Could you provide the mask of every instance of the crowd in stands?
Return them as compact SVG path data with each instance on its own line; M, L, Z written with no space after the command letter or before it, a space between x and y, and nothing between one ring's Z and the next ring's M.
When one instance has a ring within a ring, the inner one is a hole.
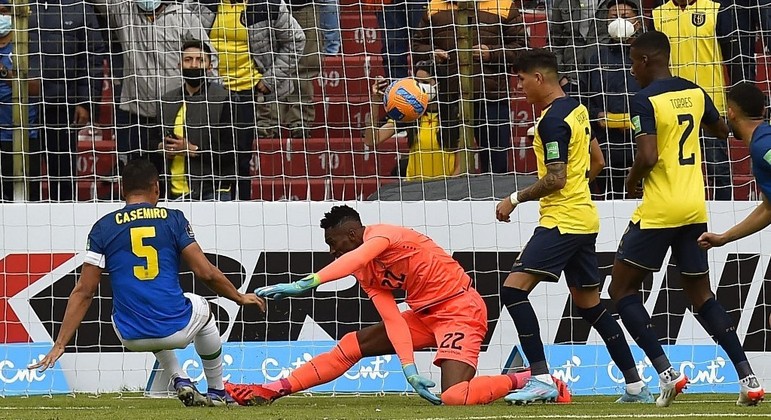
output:
M529 109L521 117L522 102L513 70L519 50L545 45L557 54L565 91L587 105L607 166L593 187L598 198L624 199L624 179L635 155L628 100L640 88L630 72L629 44L635 35L652 28L666 33L672 45L672 73L701 85L724 114L726 87L746 80L757 81L764 91L771 91L766 54L771 53L771 0L513 0L479 0L468 6L453 0L137 0L30 0L28 17L10 0L0 0L0 193L2 201L63 201L118 198L113 180L125 162L137 156L152 160L164 176L164 197L173 200L215 200L360 198L390 179L413 181L447 180L463 171L460 157L466 144L477 156L469 173L534 173L525 133L541 111ZM382 119L382 90L389 80L410 76L432 87L436 99L417 122L406 124ZM704 136L703 145L710 198L721 200L737 199L737 170L747 155L730 150L732 144ZM354 196L327 194L334 183L353 186ZM473 140L464 142L463 121L473 124ZM464 119L462 99L472 101L472 115ZM471 63L464 63L464 48L470 48ZM372 150L385 154L380 159L368 159ZM17 26L30 28L21 37ZM462 86L471 86L472 91L462 95Z

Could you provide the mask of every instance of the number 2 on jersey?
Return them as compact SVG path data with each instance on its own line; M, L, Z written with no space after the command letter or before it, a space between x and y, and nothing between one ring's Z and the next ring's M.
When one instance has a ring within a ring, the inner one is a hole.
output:
M694 128L694 119L692 115L688 114L678 114L678 125L682 126L684 122L687 123L679 142L679 150L678 154L679 160L679 164L682 166L695 164L695 153L691 153L691 155L687 158L683 157L685 143L690 136Z
M144 244L144 238L154 238L156 235L156 230L154 226L147 226L145 227L135 227L130 229L131 242L131 246L133 254L140 258L145 259L145 266L139 265L133 267L135 277L140 280L152 280L156 278L159 273L159 263L157 250L152 246Z

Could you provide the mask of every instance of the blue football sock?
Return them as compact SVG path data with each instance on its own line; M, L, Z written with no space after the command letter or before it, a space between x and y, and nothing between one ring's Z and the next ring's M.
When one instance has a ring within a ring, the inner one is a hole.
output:
M736 329L732 319L729 316L722 305L714 298L709 298L701 307L697 313L703 318L715 340L725 351L733 363L740 379L741 379L753 374L745 353L736 333Z
M634 295L630 295L618 300L617 305L618 312L626 328L635 341L640 346L651 361L658 373L661 373L672 367L664 352L663 348L659 342L650 317L642 302L640 295Z
M637 371L634 359L625 338L623 331L620 326L610 314L602 303L590 308L584 309L578 307L578 311L585 320L591 324L604 340L608 351L612 359L623 374L627 384L637 383L641 380Z
M506 287L502 287L501 292L501 301L506 307L515 324L523 351L530 365L532 376L545 374L549 374L549 370L546 361L543 344L540 337L540 330L538 320L531 304L528 299L528 292L520 289Z

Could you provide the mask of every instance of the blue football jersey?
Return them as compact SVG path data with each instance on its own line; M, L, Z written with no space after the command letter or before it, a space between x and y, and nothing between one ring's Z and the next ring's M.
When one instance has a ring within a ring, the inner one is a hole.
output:
M86 262L104 269L109 273L113 294L113 321L119 333L126 340L166 337L184 328L189 322L192 312L191 302L183 296L178 277L181 251L195 241L192 228L181 211L153 206L147 202L128 205L101 218L93 227L88 237Z
M771 200L771 125L764 123L757 127L753 134L750 144L750 153L752 164L752 170L761 191L765 196L767 200Z

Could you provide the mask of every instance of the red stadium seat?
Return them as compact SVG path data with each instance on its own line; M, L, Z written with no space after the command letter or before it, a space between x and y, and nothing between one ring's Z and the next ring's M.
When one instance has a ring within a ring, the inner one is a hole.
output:
M347 54L358 54L362 53L379 54L382 50L382 32L378 26L377 20L373 12L358 13L353 11L350 13L341 13L340 17L342 46L341 47L342 53Z
M752 176L751 167L751 160L749 156L749 149L743 141L737 140L733 138L729 140L728 150L732 168L732 174L735 176Z
M319 126L346 127L361 128L369 124L370 102L370 97L356 97L342 98L336 97L323 100L320 98L316 99L316 115L315 124Z
M733 184L734 200L758 200L759 196L756 182L753 176L741 175L733 176Z
M373 177L369 178L357 178L349 177L345 178L333 177L314 178L310 179L306 177L293 178L285 177L272 177L264 178L260 177L252 181L252 198L256 200L272 201L287 200L308 200L317 201L332 200L336 201L349 200L360 200L365 199L377 190L384 180Z
M547 16L544 11L533 11L527 10L522 13L524 24L525 22L529 42L528 46L532 48L541 48L548 45L548 29Z
M116 166L116 161L117 157L115 141L79 141L77 145L78 146L77 161L77 170L78 176L98 175L105 176L112 175Z
M322 71L320 77L316 79L315 88L316 94L323 98L335 97L339 98L362 97L368 97L372 81L375 77L384 75L382 57L375 55L356 54L356 55L345 55L326 57L322 64Z
M306 140L274 139L264 139L256 142L255 151L257 165L256 175L271 177L279 176L314 177L332 176L336 177L351 176L363 177L376 175L387 176L395 166L399 158L399 154L408 152L406 138L392 139L382 143L374 150L364 146L362 140L349 138L311 138Z
M757 66L756 79L758 83L758 87L762 90L766 92L771 92L771 55L756 55L757 61Z
M536 160L532 143L533 142L524 136L522 137L513 137L511 153L509 155L509 171L519 174L535 174L537 171Z

